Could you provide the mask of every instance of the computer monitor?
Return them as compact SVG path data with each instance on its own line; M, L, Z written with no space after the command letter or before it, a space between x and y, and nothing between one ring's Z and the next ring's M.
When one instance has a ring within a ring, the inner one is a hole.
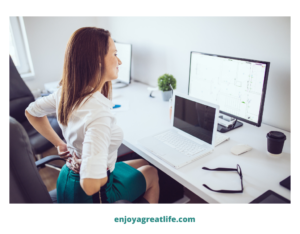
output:
M192 51L190 55L190 68L188 94L191 96L216 104L220 106L220 113L236 119L234 123L228 127L223 126L219 124L218 131L222 132L226 132L241 126L243 125L238 119L258 127L261 126L268 77L270 62L266 62L254 60L238 58Z
M121 60L122 64L122 65L119 66L119 70L118 77L116 81L116 83L121 83L126 85L130 84L131 80L131 62L132 48L131 44L130 44L115 42L115 44L117 51L117 55L120 60Z

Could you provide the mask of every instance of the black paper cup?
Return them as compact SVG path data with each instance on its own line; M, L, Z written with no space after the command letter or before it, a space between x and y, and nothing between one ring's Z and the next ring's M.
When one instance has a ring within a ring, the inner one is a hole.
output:
M279 155L282 153L283 146L286 139L286 137L284 133L276 131L272 131L268 133L266 137L267 137L267 147L268 151L270 154Z

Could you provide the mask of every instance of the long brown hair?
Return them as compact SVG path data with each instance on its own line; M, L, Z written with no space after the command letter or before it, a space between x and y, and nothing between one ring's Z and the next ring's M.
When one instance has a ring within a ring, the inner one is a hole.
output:
M65 52L63 72L62 78L59 85L62 87L61 97L58 110L58 119L61 124L67 126L68 121L72 112L79 107L83 100L87 97L86 101L90 98L92 94L96 92L101 88L101 93L107 98L111 99L111 92L112 86L110 81L106 82L101 78L104 71L104 58L108 51L109 47L109 42L110 32L101 28L89 27L85 27L77 30L73 33L68 42L67 47ZM101 68L99 65L101 62Z

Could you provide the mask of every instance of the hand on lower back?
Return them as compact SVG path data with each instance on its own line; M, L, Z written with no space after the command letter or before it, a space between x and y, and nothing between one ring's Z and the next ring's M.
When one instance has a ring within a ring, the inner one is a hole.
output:
M66 160L70 157L72 157L72 156L69 151L68 152L67 145L64 143L61 144L57 146L58 154L60 157Z
M72 157L72 158L69 159L69 164L70 162L71 167L70 169L76 173L80 174L78 173L80 172L80 168L82 160L83 159L79 159L75 153L74 153Z

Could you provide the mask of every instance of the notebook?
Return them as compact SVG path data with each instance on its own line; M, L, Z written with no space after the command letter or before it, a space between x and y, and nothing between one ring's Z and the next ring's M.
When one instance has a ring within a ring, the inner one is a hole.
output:
M280 185L288 189L289 190L291 190L291 184L290 186L291 182L291 176L288 177L282 181L281 180Z
M211 153L215 146L215 136L217 133L219 106L187 95L181 94L175 91L172 98L173 102L172 114L171 127L167 130L145 138L138 141L143 147L175 168L180 168L190 163Z

